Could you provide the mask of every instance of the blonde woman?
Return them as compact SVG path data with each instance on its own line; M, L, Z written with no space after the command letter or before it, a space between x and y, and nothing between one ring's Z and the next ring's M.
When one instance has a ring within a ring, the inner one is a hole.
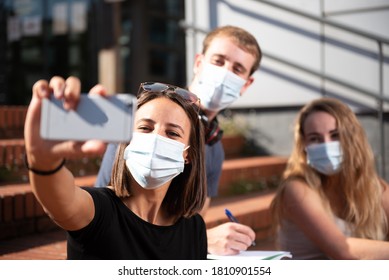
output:
M389 259L388 225L389 215L389 186L377 175L374 162L374 156L363 129L352 110L347 106L338 100L329 98L321 98L313 101L305 106L299 113L295 127L295 144L277 194L272 204L272 210L275 223L278 227L278 234L280 249L290 251L295 259Z

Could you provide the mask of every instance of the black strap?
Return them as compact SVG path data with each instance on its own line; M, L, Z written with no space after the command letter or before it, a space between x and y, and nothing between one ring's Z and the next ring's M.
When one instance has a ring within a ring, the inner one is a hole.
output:
M63 159L59 166L52 170L45 171L41 170L39 170L32 168L28 165L27 155L25 154L24 160L26 168L30 171L37 175L46 176L51 175L57 172L65 165L66 161L67 160Z
M209 120L207 116L201 110L200 115L200 116L205 128L205 143L208 145L212 145L220 141L223 135L223 131L220 127L218 121L216 117L210 121Z

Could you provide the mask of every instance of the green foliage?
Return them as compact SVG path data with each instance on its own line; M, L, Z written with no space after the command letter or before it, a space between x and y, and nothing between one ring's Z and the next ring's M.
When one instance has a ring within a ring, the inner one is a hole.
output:
M228 117L221 115L218 118L220 128L224 131L224 135L241 135L245 137L248 136L249 130L250 132L250 127L246 119L242 116L236 116Z
M269 178L263 178L257 181L255 181L244 179L239 180L232 183L231 184L229 188L230 192L230 195L238 195L245 194L253 192L258 192L262 191L273 190L277 188L280 182L280 177L278 176L273 176Z
M28 180L27 174L27 170L16 165L8 166L9 165L0 167L0 186L1 184L14 183L18 183L27 182Z

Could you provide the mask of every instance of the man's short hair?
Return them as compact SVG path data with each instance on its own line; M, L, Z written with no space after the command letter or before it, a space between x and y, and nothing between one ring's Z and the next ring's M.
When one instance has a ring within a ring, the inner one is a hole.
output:
M202 53L204 54L206 52L214 38L219 37L224 37L231 38L237 45L240 48L254 56L255 60L251 69L250 70L250 75L252 75L259 67L262 56L262 52L258 43L254 36L245 30L241 28L234 26L227 25L225 26L219 27L215 29L208 33L203 42L203 48Z

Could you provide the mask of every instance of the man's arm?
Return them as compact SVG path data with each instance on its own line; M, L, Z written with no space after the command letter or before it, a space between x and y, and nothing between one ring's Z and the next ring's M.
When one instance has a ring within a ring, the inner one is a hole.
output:
M105 187L109 184L111 176L111 174L118 144L114 143L110 143L112 144L108 144L107 148L104 154L101 164L97 177L95 184L95 187Z

